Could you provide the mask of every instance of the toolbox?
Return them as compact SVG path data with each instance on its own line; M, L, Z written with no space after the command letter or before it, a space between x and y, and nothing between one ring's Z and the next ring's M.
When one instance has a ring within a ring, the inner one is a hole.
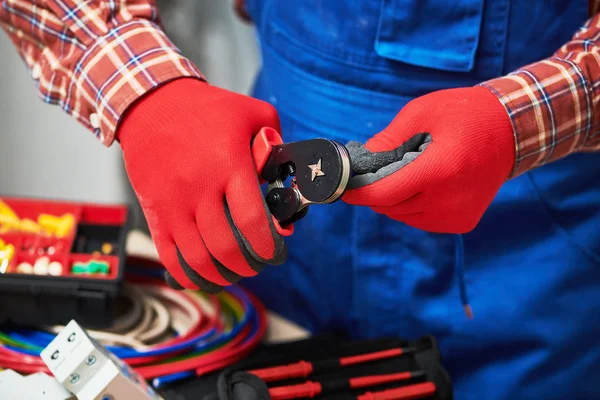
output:
M319 335L306 339L288 342L260 345L251 356L221 371L177 382L162 389L160 394L167 400L185 400L192 399L215 400L275 400L309 398L316 400L395 400L399 399L450 400L454 399L452 380L443 362L436 339L430 335L411 340L393 336L363 340L352 340L331 335ZM384 381L361 388L353 388L347 385L339 385L340 381L348 381L354 378L400 376L410 371L411 375L408 379ZM299 389L309 381L318 384L324 391L296 392L289 390L282 394L282 389ZM366 354L389 353L399 348L410 349L414 351L392 356L366 358ZM259 373L261 368L267 368L284 374L276 379L271 375L269 380L265 374ZM404 388L408 392L409 387L423 389L412 393L390 393L395 390ZM362 362L349 363L348 360L362 358ZM347 364L342 363L342 359L346 359Z
M84 326L94 329L106 328L112 324L117 314L117 305L123 282L124 273L126 237L131 225L131 208L126 205L110 205L0 196L0 322L12 322L22 325L63 325L74 319Z

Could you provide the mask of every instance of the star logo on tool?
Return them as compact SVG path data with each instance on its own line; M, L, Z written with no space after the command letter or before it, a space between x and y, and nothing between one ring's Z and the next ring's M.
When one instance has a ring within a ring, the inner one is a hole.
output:
M308 166L311 170L312 175L311 176L311 181L313 181L319 176L324 176L325 174L321 169L321 159L319 159L319 161L315 164L309 164Z

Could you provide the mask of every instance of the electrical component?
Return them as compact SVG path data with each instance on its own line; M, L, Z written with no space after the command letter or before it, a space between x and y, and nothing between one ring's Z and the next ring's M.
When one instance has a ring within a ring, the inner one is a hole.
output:
M118 400L157 400L162 399L141 377L124 363L89 336L86 331L74 321L70 321L64 328L41 353L41 358L58 381L62 383L65 388L77 396L78 400L101 400L105 399Z
M115 254L114 253L114 247L111 243L107 242L106 242L102 244L101 249L102 254L107 255Z
M75 224L75 219L73 215L69 213L59 216L61 217L47 214L40 214L38 218L38 222L41 227L49 234L53 234L60 238L67 236L72 229Z
M0 244L0 273L5 273L11 260L14 255L15 251L15 247L11 244L6 244L2 241Z
M25 262L21 262L17 267L17 271L18 273L27 274L32 274L33 272L33 266L29 263Z
M28 218L24 218L20 219L18 215L14 212L10 206L0 200L0 223L1 227L0 232L15 231L19 231L25 233L41 234L63 238L67 236L72 230L76 221L74 215L70 213L66 213L61 216L56 216L48 214L39 214L37 222Z
M48 263L48 273L53 276L58 276L62 275L63 270L63 266L60 262L56 261L55 261Z
M86 263L80 262L75 263L72 267L72 274L103 274L105 275L109 273L110 269L109 264L104 261L96 260L92 259Z
M33 270L34 274L39 275L44 275L48 274L48 268L50 261L51 260L47 257L39 257L35 262L33 266Z
M70 393L54 378L44 373L37 373L27 376L23 376L14 371L9 369L9 370L0 371L0 398L14 400L76 400L76 398Z

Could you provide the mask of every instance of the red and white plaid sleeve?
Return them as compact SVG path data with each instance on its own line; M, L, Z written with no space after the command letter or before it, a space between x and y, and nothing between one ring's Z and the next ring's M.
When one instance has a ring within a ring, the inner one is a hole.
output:
M512 173L513 177L575 152L594 151L600 150L600 14L596 14L576 33L572 39L549 58L524 67L506 76L481 83L496 95L504 105L512 121L516 150L516 162Z
M39 96L46 102L59 105L69 114L75 117L90 130L107 146L113 143L117 126L121 116L131 103L148 91L169 80L185 76L205 79L194 65L182 55L161 29L158 13L154 0L0 0L2 7L0 11L0 23L11 39L28 67L38 89Z

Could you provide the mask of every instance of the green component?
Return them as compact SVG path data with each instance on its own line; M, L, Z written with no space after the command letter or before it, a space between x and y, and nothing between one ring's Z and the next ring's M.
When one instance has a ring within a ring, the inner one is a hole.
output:
M89 262L88 266L90 273L93 273L108 274L109 270L109 265L107 262L95 260L93 260Z
M77 262L73 264L71 271L74 274L101 274L105 275L109 273L109 264L104 261L95 260L91 260L87 263Z
M88 268L87 264L83 263L74 263L72 267L71 272L74 274L79 274L88 273Z

